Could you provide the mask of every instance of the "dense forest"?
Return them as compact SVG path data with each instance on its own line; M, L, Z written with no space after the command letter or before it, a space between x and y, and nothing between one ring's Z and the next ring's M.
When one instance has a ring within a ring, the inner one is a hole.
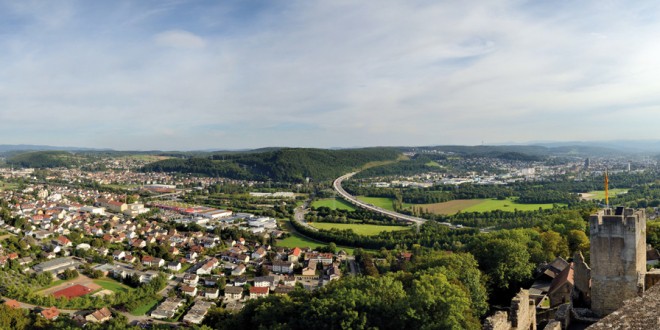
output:
M155 162L142 167L143 171L188 173L247 180L295 182L302 182L309 178L314 181L331 180L346 173L357 169L370 162L395 160L400 154L395 148L370 148L337 150L285 148L261 153L215 154L205 158L197 157L185 159L171 159Z

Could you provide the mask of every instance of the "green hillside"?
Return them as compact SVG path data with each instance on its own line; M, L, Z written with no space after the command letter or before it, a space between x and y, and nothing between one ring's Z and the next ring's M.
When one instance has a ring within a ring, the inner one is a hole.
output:
M30 152L17 154L10 157L6 160L7 164L14 166L28 168L44 168L67 167L71 167L81 165L87 162L87 158L83 156L64 151L38 151L34 152Z
M231 154L221 153L213 154L207 157L194 157L182 159L170 159L152 163L143 167L142 171L191 173L205 175L250 180L269 180L288 182L302 182L308 178L315 181L331 180L341 175L361 167L371 162L395 160L401 154L395 148L373 148L334 150L298 148L284 148L260 153L243 153Z

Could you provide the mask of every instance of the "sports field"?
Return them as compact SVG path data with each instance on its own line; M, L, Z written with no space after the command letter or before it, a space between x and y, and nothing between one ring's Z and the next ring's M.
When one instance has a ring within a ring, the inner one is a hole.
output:
M336 209L353 211L357 209L352 205L342 199L338 198L327 198L325 199L316 200L311 205L316 208L321 207L327 207L331 209Z
M349 229L353 230L356 234L368 236L375 235L383 231L397 231L409 229L411 227L401 226L388 226L365 224L352 224L330 223L310 223L310 225L316 228L323 229L333 229L333 228L342 230Z

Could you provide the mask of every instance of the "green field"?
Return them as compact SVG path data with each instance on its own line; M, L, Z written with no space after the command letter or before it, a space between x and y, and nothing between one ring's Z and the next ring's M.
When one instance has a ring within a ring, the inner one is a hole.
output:
M356 234L369 236L378 234L383 231L397 231L409 229L411 227L401 226L388 226L365 224L352 224L330 223L310 223L310 225L316 228L329 230L334 228L342 230L347 229L353 230Z
M328 245L325 243L306 238L297 232L290 223L288 220L280 222L282 228L290 234L290 236L284 239L278 240L276 245L279 246L291 248L298 247L306 247L315 248L322 247ZM351 255L353 254L353 248L341 246L337 246L338 250L344 250Z
M160 299L161 298L157 299L154 299L149 301L145 304L136 308L130 312L131 315L138 316L144 315L148 312L155 306L159 303Z
M597 191L591 191L585 194L583 194L583 198L589 200L593 199L598 200L604 200L605 198L605 192L604 190L601 190ZM614 197L618 194L628 193L628 189L617 188L615 189L609 189L609 195L610 197Z
M322 199L314 201L311 206L316 208L323 207L327 207L331 209L337 209L351 211L355 211L356 209L354 206L342 199L338 198L325 198L327 199Z
M388 210L393 211L393 200L389 198L383 197L375 197L357 196L358 200L372 205L378 207Z
M505 200L489 199L485 199L480 203L466 208L461 211L464 212L484 212L496 210L510 211L512 212L516 209L520 211L528 211L537 210L540 208L545 209L549 209L553 208L553 204L520 204L513 201L509 199ZM566 204L557 204L563 206Z
M115 293L120 292L127 292L131 290L131 288L110 278L102 278L104 279L99 279L93 280L94 283L99 285L104 289L106 289L115 292Z

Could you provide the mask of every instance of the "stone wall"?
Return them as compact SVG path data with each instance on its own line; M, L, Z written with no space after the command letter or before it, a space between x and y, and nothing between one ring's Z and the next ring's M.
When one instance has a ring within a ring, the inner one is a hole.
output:
M581 252L575 252L573 263L574 271L574 285L571 299L573 306L580 307L585 307L589 308L591 305L591 268L587 265Z
M623 305L623 301L637 297L644 292L644 276L646 269L646 243L645 239L646 217L643 209L637 210L618 208L616 210L610 209L601 210L590 218L591 258L591 308L596 314L603 316L615 311Z
M529 298L529 290L522 290L512 299L510 312L498 312L486 319L483 325L483 329L490 330L536 330L536 310L534 301Z

